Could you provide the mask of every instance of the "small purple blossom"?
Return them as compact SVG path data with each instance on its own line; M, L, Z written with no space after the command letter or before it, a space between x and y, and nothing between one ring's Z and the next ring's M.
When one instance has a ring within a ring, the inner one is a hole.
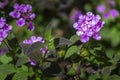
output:
M110 4L111 6L115 6L115 4L114 0L110 0Z
M35 13L32 12L32 6L28 4L20 4L20 5L16 3L14 6L14 11L10 12L9 15L17 20L16 22L19 27L23 27L25 24L29 30L33 31L34 29L34 25L33 20L35 17Z
M37 63L37 61L32 59L29 60L29 61L31 65L35 66Z
M16 21L16 22L19 27L23 27L25 24L25 20L22 18L21 18Z
M40 50L44 55L47 51L48 49L47 45L45 48L41 48Z
M11 29L12 31L12 26L11 26L6 23L6 19L2 17L0 19L0 44L2 44L3 39L5 39L8 35L10 31Z
M100 13L105 13L106 7L104 4L101 4L97 6L97 11Z
M87 12L87 14L85 15L80 15L78 21L73 24L73 27L77 30L76 33L79 37L80 35L81 41L82 42L84 43L89 41L90 37L92 37L97 40L100 40L101 38L101 36L99 34L100 29L103 27L104 23L105 22L101 21L101 17L99 15L95 15L91 12Z
M28 40L24 40L23 43L24 44L32 44L37 42L44 43L45 43L45 41L42 37L30 36L32 37Z
M35 27L34 28L34 23L32 22L27 22L26 25L27 25L27 29L31 30L32 31L33 31Z
M115 9L114 8L110 8L108 12L106 8L108 8L103 4L100 5L98 5L97 10L99 13L103 14L103 16L105 19L109 19L111 17L114 19L118 17L119 16L119 12ZM115 5L115 2L112 0L110 0L110 5L113 6Z
M111 9L109 12L110 15L114 18L118 17L119 16L119 12L115 9Z
M14 18L19 18L21 14L19 12L15 11L12 12L11 11L9 15L13 17Z

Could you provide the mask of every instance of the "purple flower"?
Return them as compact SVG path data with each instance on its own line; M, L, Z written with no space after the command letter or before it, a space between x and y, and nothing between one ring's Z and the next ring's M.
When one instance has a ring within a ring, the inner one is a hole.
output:
M11 31L9 30L12 30L12 26L11 26L6 23L6 19L2 17L0 19L0 44L2 44L3 39L4 39L9 35L7 34Z
M33 31L35 27L34 28L34 23L32 22L27 22L26 24L28 29L32 31Z
M116 9L111 9L109 12L110 15L114 18L118 17L119 13Z
M89 36L85 35L81 35L81 42L83 42L84 43L89 41Z
M110 17L110 14L108 13L104 13L103 16L106 20L107 19Z
M23 43L26 44L32 44L37 42L44 43L45 43L45 41L42 37L30 36L32 37L28 40L24 40Z
M103 27L104 23L105 22L101 21L101 17L99 15L95 15L91 12L87 12L87 14L85 15L80 15L78 21L73 24L73 27L77 30L76 33L79 37L80 35L81 41L82 42L84 43L89 41L90 37L92 37L97 40L100 40L101 38L101 36L99 34L100 29Z
M19 18L21 14L19 12L15 11L12 12L11 11L9 15L13 17L14 18Z
M32 10L32 6L28 4L26 6L28 12L31 12Z
M37 63L37 61L32 59L29 60L29 61L31 65L35 66Z
M25 4L21 4L20 7L20 11L23 13L27 13L27 8Z
M115 2L112 0L110 0L110 4L111 6L115 6Z
M15 3L17 4L14 4L14 8L16 11L20 11L20 7L19 4Z
M17 20L16 23L19 27L21 27L25 25L27 25L27 28L32 31L34 30L34 25L33 20L35 17L35 15L32 11L32 6L28 4L20 4L20 5L16 3L14 6L14 11L10 12L10 14L9 15Z
M101 39L101 37L99 33L94 33L93 36L94 39L99 40Z
M106 8L107 7L103 4L97 6L97 11L100 13L105 13Z
M28 16L32 21L35 17L35 14L33 13L29 13Z
M48 48L49 47L44 47L46 48L41 48L40 51L44 54L47 52Z
M21 19L17 20L17 22L16 22L19 27L23 27L25 24L25 20L23 18L19 18Z
M5 24L5 21L1 20L0 21L0 28L3 28Z

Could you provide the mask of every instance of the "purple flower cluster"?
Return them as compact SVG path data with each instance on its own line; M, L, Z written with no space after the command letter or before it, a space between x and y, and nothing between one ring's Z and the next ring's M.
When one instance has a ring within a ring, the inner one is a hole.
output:
M34 43L39 42L44 44L45 42L45 41L42 37L30 36L32 37L28 40L24 40L23 43L24 44L30 44L30 45ZM46 53L48 49L47 46L44 48L40 48L40 50L44 55ZM30 64L32 65L36 65L37 61L32 59L30 59Z
M87 14L85 15L80 15L78 21L73 24L73 27L78 31L76 33L79 37L80 35L81 41L81 42L85 43L85 42L89 41L90 37L92 37L97 40L100 40L101 38L100 34L99 33L100 29L103 27L104 23L105 22L101 21L101 17L99 15L95 15L91 12L87 12Z
M105 19L109 19L110 17L115 18L117 18L119 16L119 12L115 9L113 8L109 9L109 10L108 12L106 8L108 8L103 4L101 4L97 6L97 12L101 13L101 15L102 13ZM113 7L115 6L115 2L112 0L110 0L109 4Z
M12 26L11 26L6 23L6 19L2 17L0 19L0 45L2 43L3 39L4 39L9 35L7 34L11 31L9 30L12 30Z
M35 13L32 12L32 6L28 4L22 4L20 5L16 3L14 6L14 11L10 12L10 14L9 15L16 19L17 19L16 23L19 27L23 27L26 23L27 28L32 31L34 30L34 25L33 20L35 17Z

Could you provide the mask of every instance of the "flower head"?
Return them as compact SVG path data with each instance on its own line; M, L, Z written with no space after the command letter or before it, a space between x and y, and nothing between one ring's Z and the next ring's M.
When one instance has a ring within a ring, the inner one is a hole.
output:
M104 23L105 22L101 21L101 17L99 15L95 15L91 12L87 12L87 14L85 15L80 15L78 21L73 24L73 27L77 30L76 34L81 37L81 41L84 43L88 41L89 41L90 37L92 37L97 40L100 40L101 38L101 36L99 34L100 29L103 27Z
M6 23L6 19L2 17L0 19L0 44L2 44L3 39L5 39L8 35L10 31L11 29L12 31L12 26L11 26Z
M33 20L35 17L35 13L32 12L32 6L28 4L20 4L20 5L16 3L14 6L14 11L10 12L9 15L17 20L16 23L19 27L23 27L25 24L29 30L33 31L34 29L34 25Z

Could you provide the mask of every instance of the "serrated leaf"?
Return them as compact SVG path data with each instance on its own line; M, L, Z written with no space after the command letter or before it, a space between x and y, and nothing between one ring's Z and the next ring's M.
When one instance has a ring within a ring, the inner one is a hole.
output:
M15 72L16 72L16 67L15 69L14 65L8 64L2 64L4 65L0 65L0 73L7 74L5 75L11 74Z
M64 58L66 58L64 59L68 58L79 51L78 47L77 46L73 46L69 48L66 53Z
M12 58L7 56L6 55L6 54L2 55L0 57L0 62L3 62L1 63L6 64L10 62L11 60L12 62Z
M28 74L29 76L29 73L25 71L21 71L19 72L18 72L13 76L12 80L27 80Z

